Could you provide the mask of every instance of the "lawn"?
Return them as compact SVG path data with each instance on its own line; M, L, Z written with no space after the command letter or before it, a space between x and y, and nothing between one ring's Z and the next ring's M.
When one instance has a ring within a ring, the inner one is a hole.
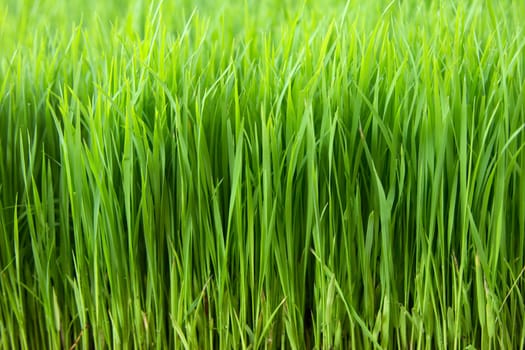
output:
M0 3L0 349L103 349L107 348L198 349L525 349L525 21L525 1L457 0L290 1L5 0Z

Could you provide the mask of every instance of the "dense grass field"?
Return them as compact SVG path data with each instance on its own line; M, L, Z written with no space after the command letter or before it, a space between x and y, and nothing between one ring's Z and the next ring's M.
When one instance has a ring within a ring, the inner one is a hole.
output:
M165 349L377 349L382 348L453 349L524 349L525 339L525 2L508 0L278 1L163 1L4 0L0 4L0 349L148 348Z

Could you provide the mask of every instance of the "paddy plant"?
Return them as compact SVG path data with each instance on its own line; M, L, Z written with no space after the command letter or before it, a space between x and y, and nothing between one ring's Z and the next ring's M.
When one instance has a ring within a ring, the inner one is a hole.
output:
M0 348L97 348L252 349L525 348L525 68L524 3L517 1L382 1L359 2L203 1L151 2L141 1L7 1L0 7Z

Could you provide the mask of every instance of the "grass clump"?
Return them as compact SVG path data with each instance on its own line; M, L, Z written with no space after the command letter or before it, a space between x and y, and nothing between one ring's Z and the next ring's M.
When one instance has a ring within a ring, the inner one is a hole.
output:
M300 4L246 1L164 3L42 0L37 2L11 1L0 5L0 291L0 348L281 348L525 348L525 178L522 173L525 162L525 38L520 16L525 10L521 1L372 1L365 4L306 1Z

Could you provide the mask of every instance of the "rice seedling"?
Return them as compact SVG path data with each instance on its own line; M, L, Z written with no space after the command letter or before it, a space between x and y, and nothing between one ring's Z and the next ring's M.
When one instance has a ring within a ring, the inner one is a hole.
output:
M0 334L0 348L101 348L250 349L525 348L525 176L525 35L521 18L525 4L519 1L377 0L367 2L193 1L7 1L0 4Z

